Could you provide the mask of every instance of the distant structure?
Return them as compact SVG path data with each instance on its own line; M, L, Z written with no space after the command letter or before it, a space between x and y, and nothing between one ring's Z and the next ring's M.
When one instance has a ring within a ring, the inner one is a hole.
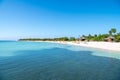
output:
M82 41L86 41L86 40L85 36L81 36L83 37L80 37L81 42Z
M112 36L108 36L110 37L104 39L104 41L108 42L112 42L116 39Z

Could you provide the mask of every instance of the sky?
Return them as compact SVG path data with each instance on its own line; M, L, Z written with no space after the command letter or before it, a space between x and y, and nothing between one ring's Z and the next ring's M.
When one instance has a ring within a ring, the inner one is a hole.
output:
M84 35L93 34L101 34L108 33L108 31L112 28L116 28L118 33L119 31L120 33L120 0L0 0L0 39L10 39L29 38L46 38L61 37L66 36L71 37L69 36L77 37L84 34Z

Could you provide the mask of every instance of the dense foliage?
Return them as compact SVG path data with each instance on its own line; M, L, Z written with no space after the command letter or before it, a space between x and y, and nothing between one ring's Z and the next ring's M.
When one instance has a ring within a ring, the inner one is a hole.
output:
M69 37L62 37L58 38L29 38L23 39L19 39L19 41L75 41L75 38L73 37L67 38Z
M111 28L111 30L110 31L108 31L108 34L94 34L94 35L89 34L89 35L86 36L84 35L82 37L85 37L87 41L104 41L105 40L105 38L108 38L109 36L113 36L116 39L114 40L115 42L120 42L120 33L116 33L117 30L115 28ZM68 37L60 37L60 38L26 38L26 39L19 39L19 41L76 41L76 40L80 40L81 38L79 37L79 39L74 37L70 37L69 39ZM113 33L114 33L114 34ZM116 34L115 34L116 33Z

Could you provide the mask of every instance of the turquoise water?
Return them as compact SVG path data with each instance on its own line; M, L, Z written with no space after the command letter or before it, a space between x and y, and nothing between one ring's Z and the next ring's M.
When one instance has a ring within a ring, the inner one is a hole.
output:
M90 49L91 48L80 47L68 45L59 44L51 43L47 43L21 42L1 41L0 44L0 80L120 80L120 53L102 50Z

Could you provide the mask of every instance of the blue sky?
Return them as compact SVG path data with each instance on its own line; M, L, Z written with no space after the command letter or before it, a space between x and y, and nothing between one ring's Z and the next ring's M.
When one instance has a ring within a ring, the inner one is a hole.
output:
M80 35L84 35L82 34L88 35L89 33L92 34L108 33L108 30L113 27L117 29L117 32L120 32L120 0L0 0L0 39L14 39L34 37L39 37L43 38L48 37L52 37L73 36L77 37Z

